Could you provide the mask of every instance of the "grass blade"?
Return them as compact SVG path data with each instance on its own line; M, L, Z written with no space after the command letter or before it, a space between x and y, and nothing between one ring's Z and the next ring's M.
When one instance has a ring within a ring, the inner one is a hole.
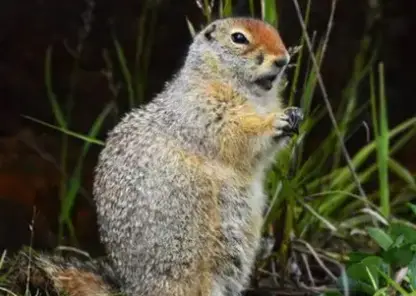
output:
M261 13L263 20L264 20L269 23L275 27L277 27L278 22L278 18L276 6L276 1L274 0L262 0L261 3Z
M77 133L69 130L65 128L59 127L55 125L51 124L48 123L32 117L24 115L22 115L22 117L45 126L56 130L73 137L90 143L99 145L103 146L104 142L92 137Z
M122 48L120 44L117 39L113 36L113 40L117 55L121 69L122 73L124 77L128 93L128 100L131 108L135 106L135 97L133 88L132 79L130 72L128 68L126 59Z
M66 128L67 124L62 111L57 101L56 95L53 91L52 82L52 75L51 64L53 47L49 46L46 53L45 64L45 83L47 91L47 95L50 101L52 109L54 115L56 120L60 126Z
M228 17L232 15L232 0L224 0L224 4L221 3L223 2L222 0L220 5L221 10L220 13L220 17Z
M89 150L91 143L89 142L85 142L83 149L73 173L70 179L68 190L64 199L61 204L60 220L61 224L60 231L62 235L62 224L65 223L73 234L73 230L72 224L70 221L70 215L78 192L81 186L81 174L84 160ZM105 107L101 113L96 119L92 126L88 135L89 138L93 138L96 137L105 119L110 113L113 108L113 103L110 103Z
M391 158L389 158L388 161L388 165L389 167L392 171L412 188L416 189L416 184L414 176L410 173L411 172L398 162Z
M380 63L379 68L379 80L380 88L379 92L380 100L379 124L380 132L377 138L377 159L379 175L380 204L381 211L386 218L390 215L390 199L389 188L388 165L389 154L388 117L386 107L386 103L384 81L384 67L382 63Z

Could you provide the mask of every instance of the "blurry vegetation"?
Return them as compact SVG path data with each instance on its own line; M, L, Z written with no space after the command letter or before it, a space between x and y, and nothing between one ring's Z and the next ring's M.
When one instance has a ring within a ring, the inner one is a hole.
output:
M276 241L272 256L258 263L252 288L275 290L301 291L324 295L402 295L416 295L416 228L415 222L416 206L411 203L416 195L415 175L395 158L396 153L416 134L416 121L414 117L393 126L389 123L387 114L384 66L378 55L377 42L368 34L364 34L354 62L352 74L335 109L330 103L320 71L330 38L336 2L332 1L332 10L328 23L327 32L320 32L323 37L316 38L317 34L308 35L307 29L310 12L311 0L299 11L300 22L304 24L297 48L292 50L292 66L288 74L285 95L290 105L300 106L306 114L300 133L289 148L280 154L266 184L270 199L264 227L265 235L274 237ZM117 107L121 100L127 100L130 108L142 104L147 84L149 65L157 18L157 6L146 5L137 23L138 29L134 61L128 60L115 33L112 37L116 56L105 55L109 71L109 87L113 90L114 101L104 108L87 135L79 134L71 130L71 108L60 106L52 88L53 73L51 69L52 47L47 50L45 61L45 81L51 106L55 117L55 125L28 117L32 120L62 132L61 166L63 175L61 189L60 236L69 231L70 236L74 238L71 216L75 198L82 192L81 179L84 159L91 145L103 145L103 139L96 138L104 120L111 114L118 119ZM215 8L210 0L199 0L195 2L201 10L207 23L214 18L233 15L233 0L222 0ZM69 170L66 162L68 137L76 137L85 142L74 169ZM261 0L260 5L261 17L275 26L279 26L279 7L275 1ZM345 147L357 131L363 129L367 132L367 142L350 156ZM332 126L312 152L306 152L311 135L329 121ZM82 49L82 39L79 47L74 52L74 85L77 77L77 56ZM112 80L116 74L111 72L115 68L120 69L122 84L118 85ZM201 29L187 19L190 35ZM358 103L358 96L362 96L363 89L368 89L366 103ZM366 29L371 27L374 15L370 11ZM253 14L257 1L249 0L249 7ZM364 113L371 114L369 121L362 121ZM70 95L65 101L70 105L73 99ZM317 94L323 99L317 103ZM379 10L378 4L371 9Z

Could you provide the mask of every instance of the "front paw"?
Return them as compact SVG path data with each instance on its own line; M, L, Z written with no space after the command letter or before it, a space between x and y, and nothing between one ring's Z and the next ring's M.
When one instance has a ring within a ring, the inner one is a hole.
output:
M294 135L299 133L299 128L300 124L303 120L304 116L302 110L297 107L290 107L285 109L284 113L277 119L274 138L279 139L283 137L290 137Z

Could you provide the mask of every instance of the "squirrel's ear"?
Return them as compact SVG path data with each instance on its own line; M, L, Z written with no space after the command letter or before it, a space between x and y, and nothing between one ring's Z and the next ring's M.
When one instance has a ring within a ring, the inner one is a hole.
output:
M206 39L206 40L211 41L213 38L213 33L216 29L216 25L215 24L211 24L213 25L208 26L205 30L204 34L203 34Z

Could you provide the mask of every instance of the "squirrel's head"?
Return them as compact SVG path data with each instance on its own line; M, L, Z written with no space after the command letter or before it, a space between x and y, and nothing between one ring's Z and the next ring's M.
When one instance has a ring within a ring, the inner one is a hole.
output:
M213 68L219 68L223 77L226 70L230 79L236 78L238 82L242 83L251 91L260 96L276 91L282 73L289 62L290 56L276 29L270 25L260 20L251 18L226 18L212 22L196 35L190 50L191 54L199 55L203 54L205 59L214 57L218 65L212 64Z

